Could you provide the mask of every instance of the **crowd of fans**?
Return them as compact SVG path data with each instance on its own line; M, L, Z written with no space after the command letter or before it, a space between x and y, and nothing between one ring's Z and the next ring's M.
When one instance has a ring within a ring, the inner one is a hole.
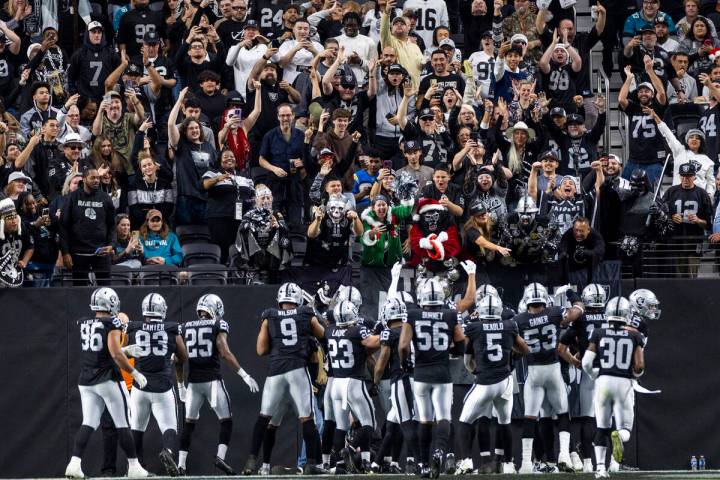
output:
M0 177L6 199L0 202L0 280L24 270L26 285L47 286L64 266L78 283L87 281L90 270L101 283L116 264L141 269L148 265L186 266L179 227L207 225L208 240L220 248L219 262L262 282L265 273L289 268L303 242L302 264L335 269L356 260L366 267L388 267L401 260L423 271L452 275L460 259L471 258L486 269L555 266L564 281L580 271L583 285L603 259L619 259L638 268L643 246L652 241L690 245L686 259L672 271L696 275L700 244L720 242L720 221L714 221L720 183L715 178L720 151L716 127L720 86L720 10L716 1L690 0L679 2L601 0L592 7L593 23L589 31L577 31L572 0L413 0L272 2L261 0L144 0L97 2L51 2L8 0L0 12ZM625 158L598 149L607 121L607 99L592 92L589 52L601 41L605 74L623 78L617 104L628 117L629 155ZM671 187L658 191L664 175L672 178Z

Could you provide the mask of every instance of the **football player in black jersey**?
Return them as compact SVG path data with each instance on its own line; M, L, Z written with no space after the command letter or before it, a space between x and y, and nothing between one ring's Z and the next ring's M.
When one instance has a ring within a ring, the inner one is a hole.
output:
M365 384L366 377L366 363L368 355L381 346L379 336L371 334L364 325L358 323L359 317L357 308L352 302L345 300L337 304L332 312L336 324L328 327L324 333L328 348L329 361L332 367L334 380L330 394L332 400L336 426L334 441L335 451L341 452L345 469L351 473L364 473L370 471L370 441L375 428L375 413L372 400ZM350 426L350 413L362 425L358 431L358 442L361 458L361 471L357 470L349 449L345 449L345 438ZM339 461L335 471L343 467Z
M278 308L270 308L263 312L256 345L257 352L259 356L270 355L270 368L263 389L260 413L253 430L251 448L243 473L247 475L253 474L258 470L257 457L268 425L271 419L278 411L284 396L289 392L302 425L302 434L307 453L307 462L304 468L304 474L318 474L327 472L316 465L319 458L317 447L320 443L319 435L314 421L314 398L311 378L307 368L308 344L311 337L322 338L325 331L310 306L303 306L303 291L296 283L285 283L279 289L277 295Z
M381 450L387 449L386 440L392 445L405 441L407 454L406 461L405 474L417 474L416 461L419 448L418 444L416 415L412 390L412 362L408 359L401 363L399 355L399 342L403 323L407 320L407 306L398 294L388 297L382 308L381 319L384 328L380 335L381 349L374 368L374 384L379 385L386 369L389 371L391 386L390 394L391 408L387 415L386 431ZM395 461L383 466L384 473L402 473ZM383 461L383 456L379 449L377 458ZM372 466L376 466L377 459Z
M206 294L199 298L196 309L199 319L187 322L181 327L188 354L188 381L185 414L185 422L181 437L178 467L183 475L186 469L186 461L192 437L202 405L207 400L220 421L219 443L214 463L216 467L228 475L235 475L234 469L224 461L231 437L233 423L229 397L220 370L220 359L224 360L243 380L253 394L259 391L258 384L240 365L228 344L229 325L224 319L224 306L222 300L215 294ZM182 400L184 386L179 386Z
M65 471L65 476L69 478L86 478L81 467L82 457L90 437L99 425L101 416L107 407L116 428L119 442L128 459L128 478L148 477L148 473L139 463L129 426L128 409L128 393L118 368L130 373L139 388L145 387L147 383L145 376L131 366L121 347L121 337L124 327L118 316L120 303L117 293L112 288L98 288L91 294L90 309L95 312L95 316L79 320L81 344L81 356L82 366L78 382L83 416L82 424L77 431L70 461Z
M151 293L143 299L141 306L144 321L130 322L127 327L127 340L131 345L123 348L125 352L132 351L132 356L136 358L135 367L147 378L147 385L133 388L130 395L131 421L131 429L139 459L144 464L143 447L143 437L149 423L151 411L162 434L162 449L158 455L169 476L179 476L179 471L173 456L177 449L177 404L173 387L176 382L173 364L171 358L174 354L178 363L182 366L187 358L185 345L179 331L178 323L165 321L167 306L165 299L157 293Z
M581 437L581 451L583 458L583 473L589 473L593 471L592 457L593 453L593 438L595 429L594 420L594 380L582 371L581 360L588 346L593 331L598 328L603 328L607 326L604 312L607 299L607 293L603 286L596 284L590 284L583 289L581 296L586 312L577 320L570 325L560 338L557 349L560 357L577 370L580 376L579 391L577 398L578 407L574 410L578 415L573 414L572 423L578 424ZM571 346L578 353L574 354L570 351Z
M413 342L415 357L414 380L413 389L420 423L419 430L419 456L421 475L426 478L438 478L450 435L451 412L453 388L449 365L449 356L452 342L452 352L461 356L464 352L465 340L461 327L457 322L457 315L456 311L443 308L446 295L439 280L434 277L424 281L418 288L418 303L422 309L409 311L407 322L403 326L400 341L400 360L404 361L409 357L411 340ZM432 427L437 422L435 441L436 449L429 463L429 452L433 436Z
M558 467L561 471L574 472L569 453L570 437L567 393L561 372L556 349L560 328L573 322L584 313L584 308L578 296L570 290L566 290L573 306L568 309L550 306L546 288L538 283L533 283L524 288L523 299L527 306L527 312L518 314L515 319L521 334L531 350L528 356L528 373L523 392L525 412L525 422L523 428L521 473L533 473L533 465L531 459L536 421L544 400L548 400L549 405L558 418L560 449L558 457ZM545 449L552 451L551 446Z
M634 398L633 379L643 375L645 367L642 336L636 329L626 327L632 315L630 302L625 297L614 297L606 304L605 315L610 327L595 329L590 338L590 343L583 357L582 364L585 373L595 378L595 409L597 428L594 441L597 466L596 478L608 478L605 462L609 436L612 437L613 457L618 463L622 463L623 443L629 441L634 421ZM613 416L617 430L611 433Z
M463 474L472 472L473 466L471 451L468 447L472 445L475 421L479 419L486 427L481 427L478 436L481 455L481 465L478 473L495 473L495 467L490 461L490 434L489 427L494 407L497 413L499 436L502 440L502 444L496 446L504 450L503 473L515 473L515 467L512 461L512 434L510 428L513 399L512 361L511 354L513 350L522 355L527 355L531 350L520 336L517 324L512 319L502 320L503 305L502 300L497 296L490 294L483 297L476 305L476 313L464 327L464 332L467 339L466 357L471 356L467 363L475 375L475 383L465 397L458 430L460 438L462 460L458 464L458 473Z

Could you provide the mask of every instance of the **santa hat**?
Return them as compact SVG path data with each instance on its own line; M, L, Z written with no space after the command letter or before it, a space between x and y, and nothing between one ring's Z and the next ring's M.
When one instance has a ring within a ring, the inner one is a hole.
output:
M5 240L4 224L5 218L12 217L17 215L15 204L13 200L9 198L6 198L0 201L0 240ZM21 232L21 222L18 222L18 234L22 233Z
M432 198L424 197L419 199L418 203L417 214L412 217L415 222L419 221L419 215L431 211L435 210L440 211L447 211L446 207L442 205L439 201Z
M710 51L709 55L708 55L712 62L713 61L714 62L717 57L720 56L720 48L715 48Z

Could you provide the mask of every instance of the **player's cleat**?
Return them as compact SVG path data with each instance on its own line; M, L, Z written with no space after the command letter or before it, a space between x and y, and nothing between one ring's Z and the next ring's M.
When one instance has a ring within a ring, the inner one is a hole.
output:
M530 462L522 462L519 472L521 474L531 474L535 472L534 465Z
M419 474L421 478L431 478L431 471L429 466L423 465L421 464L419 468Z
M215 459L214 463L215 467L222 471L224 473L229 476L233 476L237 474L236 473L233 468L222 459L221 458L216 456Z
M306 464L303 469L303 475L325 475L330 473L319 465L307 464Z
M402 474L405 472L402 470L397 462L391 462L383 471L384 473L389 474L395 475Z
M471 458L465 458L456 463L455 475L466 475L472 473L473 467L473 463Z
M354 462L353 456L353 452L348 448L343 448L339 453L344 462L346 471L350 474L359 474L361 473L357 468Z
M506 462L502 464L502 473L505 474L514 474L516 473L515 464L512 462Z
M492 474L496 473L496 467L495 463L489 460L488 461L481 463L480 467L478 469L478 474Z
M65 473L65 477L72 479L82 479L86 478L81 468L81 461L79 458L73 457L70 461L66 468Z
M260 468L258 472L259 475L263 476L267 476L271 474L271 468L269 464L263 464Z
M569 473L574 473L575 471L570 455L566 453L561 453L558 458L558 462L557 467L560 472Z
M441 450L437 449L433 455L430 461L430 478L436 479L439 477L442 465L444 454Z
M361 460L360 471L363 474L372 474L377 473L373 471L372 466L370 462L366 460ZM380 469L378 467L378 474Z
M160 461L168 475L172 477L180 476L180 473L178 467L173 458L172 453L167 449L163 448L159 453L159 457Z
M183 467L178 467L179 476L183 477L186 476L186 469Z
M381 471L383 471L385 466L382 467L375 462L371 462L368 473L377 474L381 473Z
M405 470L405 474L408 475L418 475L419 471L418 465L413 461L409 459L406 463Z
M277 465L270 468L270 475L280 475L285 476L302 474L302 470L298 471L298 468L286 467L281 465Z
M614 431L611 433L612 447L612 457L617 463L622 464L623 458L623 453L624 449L622 440L618 431Z
M637 467L630 466L625 464L619 464L619 468L618 471L623 472L633 472L641 470Z
M592 460L588 458L583 460L583 468L582 472L585 473L592 473L593 471L593 465Z
M580 457L577 452L571 452L570 454L570 458L572 465L573 468L575 472L581 472L583 469L583 463L581 458Z
M455 457L453 453L448 453L445 458L445 474L451 475L455 473L456 466Z
M556 465L544 462L538 462L535 466L535 473L545 473L543 474L552 473L559 473L560 471Z
M595 476L595 478L609 478L609 472L603 469L604 470L600 470L596 471Z
M145 478L151 475L141 466L139 462L133 464L129 464L128 467L127 478Z
M257 459L255 455L249 455L247 459L244 467L242 471L242 475L254 475L257 471Z

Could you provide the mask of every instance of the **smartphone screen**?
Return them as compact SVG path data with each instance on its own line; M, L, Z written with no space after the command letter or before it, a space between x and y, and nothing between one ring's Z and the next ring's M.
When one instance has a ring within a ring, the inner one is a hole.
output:
M240 119L242 118L242 109L240 108L235 108L234 110L234 114L235 118Z
M49 216L49 208L43 208L42 212L42 216Z

